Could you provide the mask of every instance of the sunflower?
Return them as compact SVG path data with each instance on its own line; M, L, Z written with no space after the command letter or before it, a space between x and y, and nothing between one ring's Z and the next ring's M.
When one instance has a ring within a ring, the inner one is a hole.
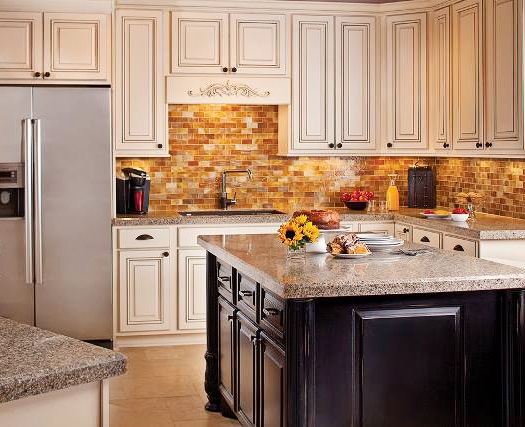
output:
M301 231L301 227L294 221L293 220L281 225L279 229L279 236L282 242L289 246L296 246L304 237Z
M306 224L308 220L308 217L305 215L300 215L292 219L297 223L297 224L302 225Z
M319 230L312 222L308 222L303 226L302 233L312 242L316 242L319 236Z

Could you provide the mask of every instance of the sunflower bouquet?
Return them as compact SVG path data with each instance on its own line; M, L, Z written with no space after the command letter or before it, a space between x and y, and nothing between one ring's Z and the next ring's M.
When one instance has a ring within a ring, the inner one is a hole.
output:
M308 243L316 242L319 236L319 229L310 221L308 219L306 215L299 215L299 216L292 218L280 226L278 232L280 240L290 249L294 251L299 250L304 247Z

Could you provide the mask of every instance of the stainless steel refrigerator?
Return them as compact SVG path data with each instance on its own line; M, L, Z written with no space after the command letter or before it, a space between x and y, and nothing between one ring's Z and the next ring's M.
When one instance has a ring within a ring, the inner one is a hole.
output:
M0 87L0 163L23 163L25 213L23 218L0 218L0 316L8 317L46 329L84 340L106 340L112 337L111 234L111 160L110 89L101 87L5 87Z

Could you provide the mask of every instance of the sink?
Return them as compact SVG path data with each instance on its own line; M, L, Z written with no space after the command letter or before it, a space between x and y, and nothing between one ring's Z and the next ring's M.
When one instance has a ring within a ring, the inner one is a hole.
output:
M254 209L252 210L212 210L190 211L180 211L178 212L180 215L188 217L193 216L225 216L248 215L275 215L279 214L283 215L285 212L273 209Z

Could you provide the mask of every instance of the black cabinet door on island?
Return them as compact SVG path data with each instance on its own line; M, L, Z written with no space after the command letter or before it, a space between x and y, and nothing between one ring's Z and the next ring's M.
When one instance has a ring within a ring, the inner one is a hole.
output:
M331 297L304 299L281 299L255 280L255 318L251 307L248 315L243 314L244 302L237 303L237 280L233 281L233 299L230 303L218 296L221 283L212 264L208 278L208 296L214 298L219 312L207 318L208 333L219 338L208 340L206 385L210 402L220 401L232 410L243 426L273 426L426 427L524 427L525 369L525 291L518 290L354 297ZM216 360L221 362L218 388L213 385ZM231 277L250 276L233 268ZM217 262L213 255L208 254L208 262ZM232 390L227 381L230 377L235 385ZM231 318L235 319L235 328L231 329Z

